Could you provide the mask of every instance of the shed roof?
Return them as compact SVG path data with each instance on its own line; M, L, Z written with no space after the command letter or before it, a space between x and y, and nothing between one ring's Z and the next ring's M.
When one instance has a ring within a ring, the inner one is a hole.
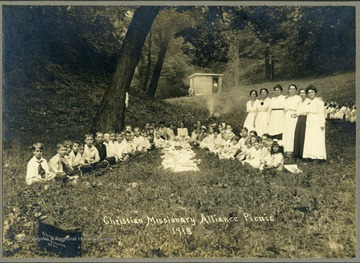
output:
M223 77L223 74L206 73L205 73L195 73L192 75L188 77L191 78L197 76L206 76L219 77Z

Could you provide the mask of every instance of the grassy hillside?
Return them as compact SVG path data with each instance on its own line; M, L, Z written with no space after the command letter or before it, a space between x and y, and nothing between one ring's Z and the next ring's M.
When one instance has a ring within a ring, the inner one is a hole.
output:
M3 171L4 195L3 218L4 256L16 258L43 257L57 257L52 254L39 250L36 239L38 227L37 218L41 215L50 215L63 222L79 225L85 239L82 244L83 258L139 258L143 257L158 258L166 257L175 258L264 258L355 258L356 239L355 232L356 221L355 214L356 179L355 158L355 126L344 126L340 123L328 123L326 127L327 163L321 164L297 162L303 173L297 175L284 172L267 171L263 172L243 167L238 161L220 160L196 149L197 158L201 159L200 171L175 173L162 169L160 152L155 151L142 158L133 159L127 164L102 171L102 176L90 173L83 177L77 185L49 183L47 187L40 185L25 186L26 163L32 155L26 148L38 139L45 143L45 157L48 159L55 154L55 143L66 138L73 139L84 132L85 128L58 124L58 130L40 134L30 130L18 131L24 144L14 140L7 141L3 149ZM250 89L264 87L271 88L275 83L264 83L263 85L245 86L240 90L214 96L212 102L209 97L184 98L153 102L144 98L140 91L132 90L126 123L141 125L148 121L176 121L182 119L189 125L199 119L210 123L208 107L213 105L219 115L217 120L228 122L238 128L243 124L245 105ZM293 81L301 87L311 83L318 87L323 98L332 95L338 102L353 100L355 92L352 73L315 80ZM147 224L147 216L158 218L195 217L197 224ZM104 223L104 216L115 218L137 218L145 220L143 225L132 224L114 225ZM238 221L233 223L200 223L202 216L237 217ZM246 221L244 213L254 216L272 215L275 220L271 222ZM343 92L337 90L344 86L348 88ZM329 87L326 91L321 87Z

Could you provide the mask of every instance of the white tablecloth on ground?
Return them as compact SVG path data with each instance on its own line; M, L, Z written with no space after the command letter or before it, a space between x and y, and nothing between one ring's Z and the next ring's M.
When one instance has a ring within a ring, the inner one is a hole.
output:
M196 154L191 148L190 144L183 142L182 143L178 142L168 142L162 151L163 155L160 157L163 159L162 164L165 169L169 169L174 172L193 171L199 171L199 168L196 166L202 161L199 159L195 159Z

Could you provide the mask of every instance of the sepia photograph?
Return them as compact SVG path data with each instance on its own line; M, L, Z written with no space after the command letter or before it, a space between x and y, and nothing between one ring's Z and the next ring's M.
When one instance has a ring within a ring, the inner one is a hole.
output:
M2 261L30 259L55 261L59 259L102 260L106 259L156 262L167 260L236 260L244 262L248 260L357 260L356 221L356 10L360 6L353 2L313 5L308 2L220 2L128 2L15 1L1 3L2 29Z

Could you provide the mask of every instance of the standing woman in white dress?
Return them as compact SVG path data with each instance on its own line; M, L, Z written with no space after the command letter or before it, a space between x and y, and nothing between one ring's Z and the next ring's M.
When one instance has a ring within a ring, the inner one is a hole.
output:
M258 94L256 90L251 90L249 94L251 98L247 103L246 105L246 109L248 113L248 114L245 120L243 127L246 127L248 130L249 131L255 130L254 123L254 121L255 113L258 102L257 98Z
M258 136L262 136L264 133L268 133L268 129L269 117L268 111L270 100L268 97L269 92L266 88L262 88L261 90L260 88L260 98L257 104L254 120L255 131L257 132Z
M293 152L295 128L297 123L297 118L294 114L296 113L298 107L301 100L300 96L296 95L297 89L296 85L292 84L288 87L288 95L285 99L284 106L284 110L285 114L284 119L283 144L284 150L286 156L291 157Z
M317 90L315 86L309 85L306 90L307 95L310 101L307 103L305 111L307 115L305 137L303 154L303 158L309 158L317 161L320 160L326 160L325 132L324 102L320 99L316 97Z
M273 139L275 139L282 140L282 136L284 128L284 108L285 96L281 94L283 90L282 86L279 84L273 88L275 93L274 94L270 101L269 110L268 108L269 116L269 128L268 132Z

